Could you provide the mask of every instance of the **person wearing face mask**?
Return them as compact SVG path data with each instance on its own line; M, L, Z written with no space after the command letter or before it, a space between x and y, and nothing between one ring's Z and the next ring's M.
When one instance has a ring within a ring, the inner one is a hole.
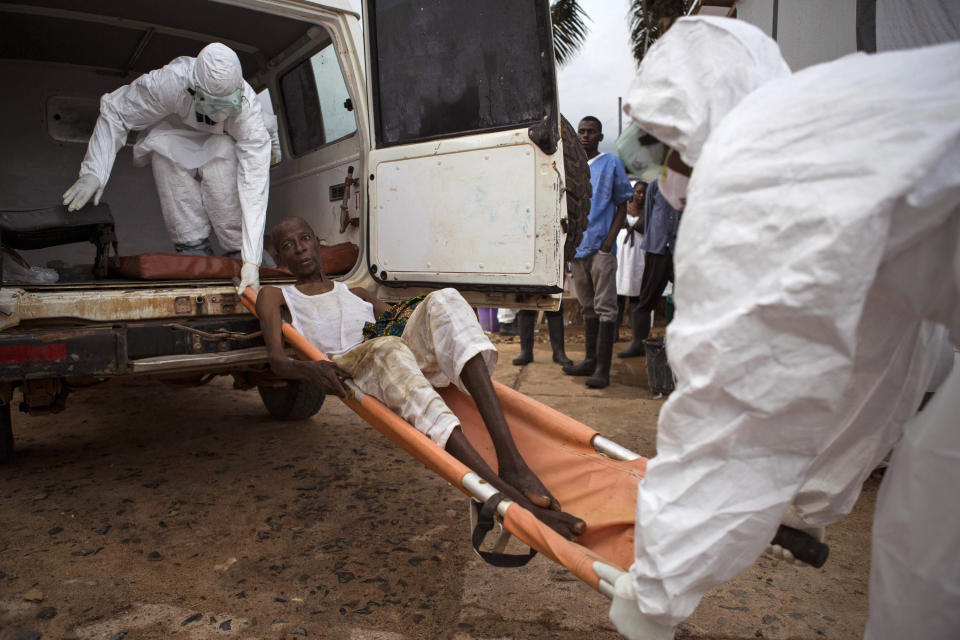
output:
M693 612L704 593L750 567L781 522L822 538L823 528L850 512L867 477L891 447L895 451L877 497L872 536L868 640L955 638L960 624L960 512L952 506L960 479L960 367L956 347L960 345L960 125L960 42L869 55L855 54L791 74L776 43L758 29L737 20L701 17L681 19L647 52L624 110L641 128L660 139L694 169L676 251L677 313L668 329L669 359L678 385L658 417L657 452L638 488L634 564L617 582L609 617L627 638L649 640L673 638L675 625ZM878 33L881 10L894 5L916 17L921 4L890 1L877 5ZM917 410L941 368L945 379L922 411Z
M271 140L256 93L243 78L240 61L235 52L219 42L205 46L196 58L183 56L101 97L100 113L76 182L63 194L63 204L72 212L91 202L98 205L116 156L131 131L148 130L133 148L134 165L141 166L151 163L167 232L177 253L192 255L213 255L210 240L213 232L228 257L241 257L243 262L238 292L249 286L258 287L268 195Z

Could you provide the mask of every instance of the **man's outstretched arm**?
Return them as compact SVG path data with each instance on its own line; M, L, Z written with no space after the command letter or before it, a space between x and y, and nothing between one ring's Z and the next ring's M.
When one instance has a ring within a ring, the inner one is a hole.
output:
M317 386L322 392L342 397L347 395L346 390L340 379L352 377L331 361L306 361L296 360L286 355L283 345L282 328L283 319L281 310L284 300L282 292L276 287L267 286L262 288L258 295L256 306L268 354L268 361L273 372L280 378L304 380Z

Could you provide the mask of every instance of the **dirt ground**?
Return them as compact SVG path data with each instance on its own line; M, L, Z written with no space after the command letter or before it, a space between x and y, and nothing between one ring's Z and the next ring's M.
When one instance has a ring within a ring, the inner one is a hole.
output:
M470 547L466 499L363 422L336 399L329 399L316 417L296 424L274 421L265 413L256 391L234 391L228 378L219 378L205 387L180 389L161 384L92 389L72 395L65 413L46 417L13 416L19 454L0 473L0 640L187 638L328 638L338 640L619 639L607 618L608 601L541 556L523 569L494 569L475 557ZM871 477L853 514L827 530L832 555L822 570L778 564L762 556L746 573L710 592L678 633L677 638L859 638L866 620L870 522L879 479ZM522 369L509 363L520 350L514 338L497 339L501 354L495 378L592 426L615 441L648 457L655 453L656 418L665 399L652 397L647 385L643 359L615 360L611 387L592 391L551 363L543 327L535 352L535 362ZM582 358L582 340L570 335L568 352Z

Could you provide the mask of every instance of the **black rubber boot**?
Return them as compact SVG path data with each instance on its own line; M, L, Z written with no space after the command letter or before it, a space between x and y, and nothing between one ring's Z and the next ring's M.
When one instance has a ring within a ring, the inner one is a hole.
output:
M573 362L565 355L564 338L564 327L562 309L555 312L547 312L547 318L550 343L553 350L553 362L565 366L572 366Z
M645 355L645 351L643 341L649 336L650 326L650 312L641 310L639 304L633 304L630 309L630 316L633 334L632 341L626 349L618 354L618 358L623 358L640 357Z
M610 370L613 351L613 339L616 328L615 322L600 322L597 343L597 350L596 367L592 374L585 382L586 386L593 388L603 388L608 386L610 381Z
M617 295L618 304L617 308L616 329L614 335L614 342L619 342L620 340L619 334L625 309L629 299L629 296L623 296Z
M587 376L591 375L596 367L597 339L600 322L598 317L594 317L585 319L585 347L586 351L585 358L580 364L565 366L562 369L565 374L576 376Z
M512 361L513 365L523 366L533 361L534 326L536 318L537 312L529 310L522 310L518 313L517 320L518 325L521 349L521 354Z

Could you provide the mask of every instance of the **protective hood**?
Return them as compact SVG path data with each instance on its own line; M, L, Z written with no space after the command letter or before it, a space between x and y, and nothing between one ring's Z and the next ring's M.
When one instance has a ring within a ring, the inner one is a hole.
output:
M643 130L678 152L687 165L694 166L710 133L729 112L747 95L769 81L790 75L789 67L783 59L777 44L756 27L740 20L699 16L680 19L657 42L644 57L623 109Z
M208 93L217 96L225 96L242 88L243 80L241 63L235 52L227 46L220 43L211 43L202 49L197 57L195 68L196 85Z

